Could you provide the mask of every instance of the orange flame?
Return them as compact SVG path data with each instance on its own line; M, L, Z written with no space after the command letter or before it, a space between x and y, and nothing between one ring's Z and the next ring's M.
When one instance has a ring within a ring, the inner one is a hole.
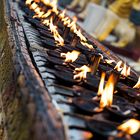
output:
M64 40L60 35L57 30L57 28L58 27L54 26L52 17L50 20L46 19L43 19L42 22L43 24L49 26L50 29L53 34L55 40L57 44L58 45L63 46L64 44ZM47 13L44 13L42 10L41 12L41 8L38 6L39 5L34 2L32 4L30 3L33 2L31 0L27 0L26 2L27 4L31 4L30 6L30 9L35 10L33 11L37 14L33 17L46 18L50 15L52 11L50 10L49 9ZM46 3L44 4L46 4L51 1L46 0L43 0L41 1ZM55 0L50 4L55 5L56 1L57 0Z
M74 72L75 76L74 74L74 79L79 79L76 81L81 81L85 79L86 79L87 73L92 71L91 70L88 66L87 66L85 65L79 68L76 68Z
M126 133L131 135L136 133L140 128L140 121L139 121L135 119L132 119L128 120L128 121L124 123L119 126L118 125L118 130L120 130Z
M121 76L122 75L126 77L128 77L130 74L131 68L129 66L128 69L125 63L124 66L121 72Z
M106 73L104 71L101 76L101 78L99 86L97 95L99 96L102 95L102 94L104 90L104 85Z
M112 73L109 78L106 84L102 94L101 97L100 104L100 108L104 108L104 107L108 106L108 107L112 105L113 99L113 95L114 89L117 79L116 75L113 73Z
M50 29L53 34L55 40L57 44L58 45L63 46L64 44L64 40L59 34L57 30L57 25L56 27L53 23L53 19L51 17L50 22L49 26L50 28Z
M121 72L121 75L125 76L123 77L128 77L130 75L131 69L129 66L128 68L126 64L122 64L124 63L121 61L119 61L115 67L114 69L115 69L119 72Z
M65 62L72 62L76 61L76 60L80 54L80 52L74 50L71 52L65 53L61 53L61 56L64 57L65 57Z
M134 87L132 88L140 88L140 76L138 80L138 81Z
M122 61L119 61L115 67L114 69L118 71L118 72L122 71L121 65L122 67Z

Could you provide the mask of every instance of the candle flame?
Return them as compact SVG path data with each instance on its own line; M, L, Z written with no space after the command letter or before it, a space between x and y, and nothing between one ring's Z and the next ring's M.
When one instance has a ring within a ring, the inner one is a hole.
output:
M140 121L139 121L135 119L132 119L128 120L128 121L124 123L119 126L118 125L118 130L120 130L126 133L131 135L136 133L140 128Z
M107 106L110 107L112 105L113 99L114 88L118 78L113 72L109 77L109 78L102 93L100 103L100 108L103 108Z
M101 76L101 77L100 81L97 95L99 96L102 95L102 94L104 90L104 85L106 73L104 71Z
M126 62L124 65L122 61L119 61L115 67L114 69L118 71L119 72L121 72L121 75L125 77L128 77L130 75L131 69L130 67L127 67Z
M62 53L61 54L62 57L65 57L65 62L69 62L67 63L72 62L76 61L76 60L80 54L80 52L73 50L72 52Z
M138 81L134 87L132 88L140 88L140 76L138 80Z
M64 45L64 40L60 35L57 30L57 25L56 27L53 23L53 18L51 17L50 19L46 19L46 18L50 16L53 10L48 10L46 14L44 11L43 12L37 3L35 2L31 3L33 2L31 0L27 0L26 3L28 5L30 5L30 9L33 10L34 10L35 14L34 17L37 17L42 18L42 23L45 25L49 26L50 29L52 34L53 34L56 44L62 46ZM48 0L42 0L43 3L47 5L51 5L53 7L57 7L55 6L57 1L55 0L54 0L51 2ZM44 17L45 19L43 19Z
M121 67L123 62L121 61L119 61L115 67L114 69L118 71L118 72L122 71L122 67Z
M128 69L125 63L124 66L121 72L121 76L122 75L126 77L127 77L131 74L130 73L131 70L129 66Z
M75 76L74 74L74 79L79 79L76 81L80 81L79 82L85 79L86 79L87 73L92 71L91 70L88 66L87 66L85 65L79 68L76 68L74 72Z
M55 40L57 44L58 45L63 46L64 44L64 40L60 35L57 30L57 25L56 27L53 23L53 18L50 19L50 24L49 25L50 29L53 34Z

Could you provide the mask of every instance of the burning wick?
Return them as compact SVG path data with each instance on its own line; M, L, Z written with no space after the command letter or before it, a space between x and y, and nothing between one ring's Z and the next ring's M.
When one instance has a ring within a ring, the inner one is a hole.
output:
M77 81L79 81L79 82L86 79L88 71L89 72L91 72L91 69L87 66L85 65L79 68L76 68L74 72L75 76L74 74L74 78L75 80L78 79Z
M80 52L74 50L71 52L65 53L61 53L61 57L64 57L65 58L65 62L69 63L72 62L76 61L76 60L80 54Z
M140 77L139 77L138 81L134 87L132 88L138 88L139 90L140 86Z
M134 134L140 129L140 121L139 121L135 119L131 119L127 121L119 126L118 127L117 129L121 131L126 133L127 134L133 135Z
M102 95L101 93L98 94L101 94L100 107L101 108L103 108L107 106L108 107L110 107L112 104L113 100L113 96L115 84L116 84L118 79L118 75L114 72L112 72L111 75L110 75L108 80L103 91L102 87L103 88L102 86L101 89L99 91L101 90L102 91ZM104 73L102 77L103 79L104 77ZM103 84L103 80L101 83Z

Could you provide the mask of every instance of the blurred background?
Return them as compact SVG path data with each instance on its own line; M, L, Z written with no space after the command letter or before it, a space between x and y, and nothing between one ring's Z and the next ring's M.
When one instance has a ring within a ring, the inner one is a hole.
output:
M78 17L77 18L77 23L88 33L98 40L107 47L111 49L113 51L126 62L138 72L140 72L140 0L59 0L59 5L61 9L66 9L67 14L72 18Z

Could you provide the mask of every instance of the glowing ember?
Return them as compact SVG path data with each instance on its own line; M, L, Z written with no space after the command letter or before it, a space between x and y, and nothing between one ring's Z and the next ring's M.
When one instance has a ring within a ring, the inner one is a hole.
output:
M74 72L75 76L74 74L74 79L76 79L77 81L81 81L85 79L86 79L87 73L92 71L91 70L88 66L87 66L85 65L79 68L76 68ZM77 80L77 79L78 79L79 80Z
M61 53L61 56L65 58L65 62L72 62L76 61L76 60L80 54L80 52L74 50L71 52L65 53Z
M132 88L140 88L140 76L138 80L138 81L134 87Z
M104 88L105 77L106 75L104 71L101 76L101 78L99 86L97 95L99 96L102 95Z
M128 120L128 121L124 123L119 126L118 125L118 130L120 130L126 133L131 135L136 133L140 128L140 121L139 121L135 119L132 119Z
M116 74L112 73L109 78L105 86L105 90L104 88L102 95L101 96L100 104L100 108L104 108L104 107L108 106L108 107L112 105L113 100L113 96L114 88L118 78Z

